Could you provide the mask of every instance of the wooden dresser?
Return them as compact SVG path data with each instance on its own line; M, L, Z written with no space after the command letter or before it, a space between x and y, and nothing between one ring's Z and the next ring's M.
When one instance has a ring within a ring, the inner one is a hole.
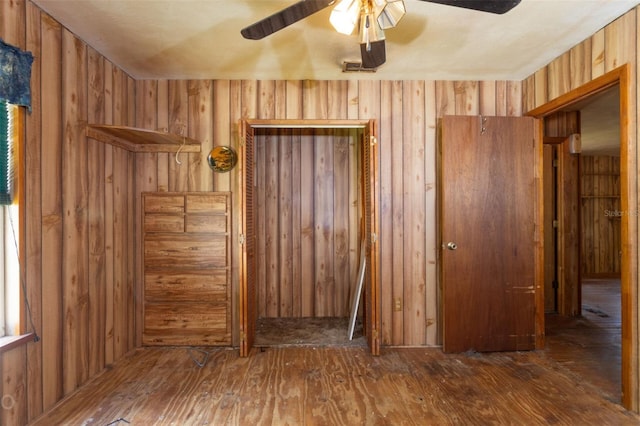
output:
M144 320L143 345L181 345L196 346L231 345L230 239L231 209L230 192L192 192L184 193L159 192L155 193L143 193L143 250L144 286Z

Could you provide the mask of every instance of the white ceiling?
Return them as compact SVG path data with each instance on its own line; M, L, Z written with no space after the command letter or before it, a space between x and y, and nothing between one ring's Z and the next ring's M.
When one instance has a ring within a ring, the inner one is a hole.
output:
M407 80L522 80L638 4L640 0L524 0L506 15L496 15L415 0L405 0L407 13L395 28L386 31L387 62L374 73L343 73L343 61L360 61L357 36L345 36L334 31L329 22L330 7L262 40L246 40L240 34L241 29L292 4L296 1L244 0L31 0L95 49L136 79L304 79L327 80L350 79ZM618 94L614 93L582 107L582 140L585 153L619 154Z
M330 7L262 40L246 40L239 34L242 28L291 4L295 1L244 0L31 0L90 45L136 79L382 79L404 80L419 79L459 80L521 80L637 5L640 0L525 0L505 15L496 15L415 0L405 0L407 13L397 27L386 31L387 62L374 73L343 73L343 61L359 61L359 45L356 37L337 34L329 24Z

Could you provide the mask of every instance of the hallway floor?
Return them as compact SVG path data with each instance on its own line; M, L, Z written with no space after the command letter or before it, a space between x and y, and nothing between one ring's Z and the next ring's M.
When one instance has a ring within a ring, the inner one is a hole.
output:
M582 287L582 317L566 317L553 314L546 314L546 343L545 352L554 360L566 367L569 371L582 377L600 389L604 398L617 403L621 403L621 291L619 279L584 279Z

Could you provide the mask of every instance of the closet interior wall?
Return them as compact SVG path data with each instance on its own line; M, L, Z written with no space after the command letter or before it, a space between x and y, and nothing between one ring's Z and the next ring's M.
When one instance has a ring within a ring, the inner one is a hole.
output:
M360 245L361 194L359 155L359 143L363 131L359 129L258 129L255 138L255 185L254 192L256 201L258 318L345 317L349 315L351 293L356 284Z

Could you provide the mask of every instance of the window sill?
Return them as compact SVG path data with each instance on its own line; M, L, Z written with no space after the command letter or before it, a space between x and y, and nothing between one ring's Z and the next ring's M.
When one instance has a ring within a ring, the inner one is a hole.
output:
M25 344L30 341L33 341L35 336L33 332L17 336L10 336L0 337L0 354L10 350L19 346Z

